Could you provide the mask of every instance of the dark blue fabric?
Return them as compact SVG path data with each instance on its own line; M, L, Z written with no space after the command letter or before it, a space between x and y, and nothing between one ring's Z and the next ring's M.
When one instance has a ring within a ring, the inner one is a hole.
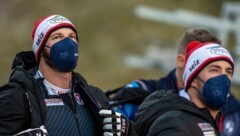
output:
M49 47L51 49L50 52L50 58L52 62L53 60L54 65L61 71L66 72L71 71L76 67L78 59L78 47L77 43L72 40L68 37L54 44L53 45L52 47L46 46Z
M222 74L224 75L218 75L220 76L213 77L209 79L205 82L201 79L198 76L198 80L202 82L204 84L203 89L204 90L200 91L196 88L195 88L200 95L201 95L202 99L205 103L206 104L210 107L217 109L221 108L227 101L231 85L231 81L230 80L226 74Z
M97 135L95 122L90 112L86 106L82 105L76 104L76 112L75 114L65 102L64 105L54 106L47 106L47 110L46 127L50 135L57 136L67 136L65 135L77 136L81 135L82 136L92 136Z
M91 113L87 107L83 105L80 105L76 104L77 106L77 117L78 121L77 119L80 128L81 134L83 136L97 136L96 126L97 128L97 126L92 114ZM99 127L101 127L100 125Z
M223 125L222 136L240 136L240 102L232 95L230 95L228 102L224 105L222 109L223 113Z
M49 96L47 95L45 99L60 99L62 100L64 104L63 105L49 106L47 104L47 115L45 124L48 131L50 135L57 136L64 136L68 135L75 136L93 136L97 135L97 132L96 123L91 112L85 105L81 98L81 97L78 93L65 93L67 94L62 94L58 96ZM77 94L78 98L74 95Z
M146 96L146 97L150 94L158 90L165 91L173 91L173 93L178 93L178 90L176 82L176 78L175 73L176 69L174 69L165 77L161 78L158 80L146 80L140 79L133 82L125 86L125 88L130 88L128 87L134 88L143 89L148 92L149 92ZM124 115L131 120L132 120L135 118L135 114L138 108L141 103L126 102L126 103L113 106L112 109ZM130 90L124 89L121 91L125 91L126 94L127 92L128 91L132 91ZM122 98L122 100L123 100L127 98ZM136 90L134 91L139 91L137 90ZM128 92L130 93L132 92Z
M138 81L142 81L147 88L147 91L153 92L157 90L166 90L164 91L171 90L178 90L179 88L178 89L176 82L177 84L175 73L176 69L172 70L166 77L161 78L157 80L145 80L141 79Z
M70 110L68 106L47 106L47 116L45 124L48 131L49 135L57 136L64 136L66 135L77 136L79 135L77 129L78 131L78 126L74 117L74 115L71 110Z

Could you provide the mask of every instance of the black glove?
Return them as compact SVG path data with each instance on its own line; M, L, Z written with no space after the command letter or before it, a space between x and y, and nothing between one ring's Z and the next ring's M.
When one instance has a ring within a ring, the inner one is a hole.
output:
M100 110L99 113L102 116L104 116L103 122L103 126L104 136L127 136L129 127L129 120L123 115L117 112L110 110Z
M40 126L39 128L33 128L22 131L14 135L15 136L48 136L47 130L46 130L44 126Z

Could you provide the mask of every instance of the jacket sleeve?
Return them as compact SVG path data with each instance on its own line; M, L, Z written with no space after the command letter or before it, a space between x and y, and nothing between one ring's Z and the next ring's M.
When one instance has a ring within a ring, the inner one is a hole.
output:
M129 124L128 135L126 136L139 136L136 131L135 127L134 126L134 122L131 120L129 120Z
M176 117L169 117L159 116L151 125L148 131L148 136L192 136L194 135L190 132L191 128L186 121L180 118Z
M93 97L97 100L96 103L97 101L100 105L99 106L99 110L102 109L110 109L110 108L109 104L108 99L103 91L97 87L90 85L89 84L89 88L92 92L92 94L90 95L94 95Z
M29 127L30 125L30 112L28 103L24 90L21 90L21 88L16 86L16 84L8 83L0 88L0 134L3 135L15 134Z

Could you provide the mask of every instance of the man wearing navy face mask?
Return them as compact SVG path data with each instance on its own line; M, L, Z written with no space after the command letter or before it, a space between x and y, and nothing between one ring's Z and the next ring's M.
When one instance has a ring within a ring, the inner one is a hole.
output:
M207 43L201 43L194 41L189 43L186 49L186 54L185 67L183 76L184 86L185 90L181 91L179 95L157 91L146 98L140 106L136 115L135 126L139 135L153 135L164 136L168 135L175 136L208 136L206 135L216 136L220 135L218 126L220 117L221 117L220 109L227 101L230 89L234 66L232 57L228 51L218 44L209 42Z
M78 37L76 28L68 19L60 15L51 15L41 19L37 20L32 33L33 43L33 52L22 52L17 55L14 61L12 73L8 83L0 88L0 135L43 135L64 136L68 135L75 136L93 136L101 134L106 135L113 135L124 136L131 135L131 133L128 120L120 114L109 110L108 100L103 92L96 87L89 85L81 75L73 71L77 64L79 55L78 50Z

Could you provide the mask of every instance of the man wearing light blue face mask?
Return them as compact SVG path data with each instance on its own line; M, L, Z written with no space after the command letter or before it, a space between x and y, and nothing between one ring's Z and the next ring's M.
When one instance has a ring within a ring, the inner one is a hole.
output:
M85 79L80 74L73 71L77 65L79 55L78 52L78 39L77 30L70 20L60 15L51 15L36 21L32 34L33 42L33 52L20 52L15 59L15 63L14 70L9 80L9 83L1 87L0 96L0 108L1 112L0 117L0 135L40 135L67 136L65 135L78 136L114 135L121 136L131 135L130 125L127 119L119 113L108 110L109 108L108 101L104 93L96 87L89 85Z
M143 130L142 135L154 135L163 136L167 135L176 136L203 136L207 135L216 136L220 136L219 129L219 122L221 115L220 109L227 101L229 94L234 67L232 58L229 52L224 48L218 44L209 42L207 43L202 43L194 41L187 45L186 52L185 68L183 76L184 86L185 90L181 91L179 95L170 93L166 93L159 91L157 91L146 98L140 106L136 115L135 124L136 130Z

